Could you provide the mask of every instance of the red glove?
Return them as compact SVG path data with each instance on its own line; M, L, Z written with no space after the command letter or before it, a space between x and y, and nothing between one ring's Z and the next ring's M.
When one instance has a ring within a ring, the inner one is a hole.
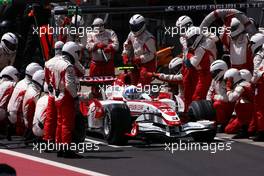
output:
M153 77L154 75L154 73L150 72L145 72L145 77Z
M159 78L160 74L158 73L153 73L153 77L158 78Z
M95 47L95 49L102 49L106 47L107 46L103 43L97 43Z
M112 45L108 45L105 49L104 47L104 52L106 53L110 53L115 50L113 49Z
M137 57L133 58L132 64L133 63L134 65L138 65L141 64L141 58Z
M126 65L127 65L129 59L127 55L123 55L123 64Z
M230 79L227 79L226 84L226 89L227 91L231 91L233 83L234 82Z

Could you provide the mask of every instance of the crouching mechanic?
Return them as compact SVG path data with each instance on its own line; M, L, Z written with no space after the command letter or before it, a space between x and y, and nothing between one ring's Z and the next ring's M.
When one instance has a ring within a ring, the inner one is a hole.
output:
M12 66L7 66L1 71L1 75L0 92L0 129L3 124L2 128L3 127L5 127L7 123L7 106L13 92L15 86L18 80L18 73L17 69ZM2 129L1 128L0 131L2 131Z
M253 75L252 82L255 86L254 105L254 115L250 125L249 131L252 135L254 132L258 132L255 138L252 139L255 141L264 141L264 100L263 102L264 96L263 97L264 87L264 75L263 77L264 69L264 44L263 46L264 40L264 35L260 33L256 33L256 34L252 36L250 40L251 42L251 46L252 52L254 55L254 60L253 58L254 66L254 70Z
M76 111L78 111L79 107L79 102L77 93L76 76L74 68L74 64L79 60L80 46L74 42L67 42L63 47L63 56L54 63L54 67L51 76L51 84L53 88L52 92L55 98L55 104L57 120L56 137L56 142L59 143L71 145L70 144L72 141L72 137L75 124ZM76 157L76 153L73 151L65 149L67 150L62 150L58 151L58 157Z
M43 87L44 79L44 72L43 70L39 70L35 72L32 78L32 82L28 87L25 93L22 106L23 118L26 129L25 138L27 140L31 139L34 137L32 131L32 127L33 119L35 111L36 105L37 100L40 98Z
M46 117L46 112L48 104L48 96L49 98L48 91L48 86L45 82L44 85L44 95L38 99L37 104L36 102L36 107L34 115L33 122L32 131L35 136L41 140L43 136L44 132L44 123L47 116Z
M1 71L4 67L9 65L13 65L15 60L17 47L18 47L18 40L15 34L9 32L7 33L6 33L2 36L0 46L0 69Z
M26 67L25 78L17 83L11 97L7 107L8 113L9 124L8 133L8 139L11 139L11 134L13 130L13 127L15 124L16 128L16 134L19 135L23 135L24 131L24 126L22 108L22 104L24 97L26 91L28 87L32 80L32 77L35 72L39 70L42 70L42 68L39 64L35 63L31 63Z
M226 81L226 85L227 95L230 102L235 102L235 109L236 117L231 119L227 126L226 125L225 132L228 133L238 133L232 138L247 138L248 136L248 129L253 113L253 90L250 82L249 82L252 76L250 72L247 70L242 70L240 71L236 69L232 68L225 72L224 79Z
M194 67L197 71L198 80L196 85L195 87L195 91L192 98L193 101L198 100L206 99L207 93L211 83L212 78L210 72L210 66L216 57L216 55L217 51L215 42L218 41L217 37L211 33L205 34L202 33L200 28L198 27L192 26L194 27L190 27L186 33L187 42L187 46L192 53L193 53L193 55L190 59L186 59L184 60L185 66L189 69Z
M216 112L216 124L217 122L219 132L223 132L225 126L228 122L232 115L234 108L234 103L229 102L228 99L224 77L225 72L229 69L225 61L221 60L216 60L211 64L210 69L211 74L213 79L211 83L211 85L207 94L207 100L213 101L213 107L215 108Z
M131 17L129 21L130 29L131 31L123 45L123 50L122 54L123 58L123 62L126 66L130 61L135 68L132 70L131 75L131 80L132 84L136 85L140 82L143 86L144 85L150 84L151 80L151 77L145 77L145 73L148 72L155 72L156 70L155 55L156 51L155 40L154 36L146 30L145 18L141 15L137 14Z

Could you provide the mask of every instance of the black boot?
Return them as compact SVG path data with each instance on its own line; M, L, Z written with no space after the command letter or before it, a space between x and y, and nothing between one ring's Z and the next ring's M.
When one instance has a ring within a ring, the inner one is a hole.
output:
M82 156L77 154L75 151L69 150L65 150L63 153L63 157L62 155L63 158L78 159L82 158Z
M253 138L253 141L258 142L264 142L264 131L260 131L259 133L258 131L256 137Z
M244 126L246 125L242 126L242 127L235 136L232 137L232 139L244 139L249 137L248 130L248 126Z

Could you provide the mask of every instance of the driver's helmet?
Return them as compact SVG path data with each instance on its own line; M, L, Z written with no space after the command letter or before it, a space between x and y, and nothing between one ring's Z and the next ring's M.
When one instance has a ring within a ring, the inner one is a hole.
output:
M141 94L138 90L137 87L132 85L133 86L130 86L126 88L125 89L123 94L124 98L128 100L132 100L139 99Z

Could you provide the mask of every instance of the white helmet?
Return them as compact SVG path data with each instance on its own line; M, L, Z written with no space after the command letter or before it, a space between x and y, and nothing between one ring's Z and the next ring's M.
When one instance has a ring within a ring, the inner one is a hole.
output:
M42 67L37 63L33 63L35 62L31 63L26 67L26 71L25 74L32 78L32 77L36 71L41 70L42 70Z
M125 88L123 95L125 99L129 100L133 100L138 99L140 98L141 94L138 90L136 86L132 85L133 86L129 86Z
M55 55L61 55L62 53L62 49L64 45L64 42L60 41L57 41L55 44Z
M212 75L212 77L215 81L219 81L222 77L223 79L223 77L225 73L228 69L228 67L225 61L221 60L217 60L213 62L210 67L210 71Z
M103 19L99 18L95 18L92 24L92 28L93 26L94 30L98 30L99 32L103 32L105 30L104 26L104 22Z
M246 69L243 69L239 70L239 71L242 78L243 79L248 82L250 82L252 78L252 75L250 71Z
M187 40L187 46L188 48L192 48L195 49L198 45L202 39L203 36L199 27L193 26L191 27L190 27L187 31L185 36Z
M230 26L230 31L231 29L230 35L232 38L237 36L243 32L244 32L245 29L243 24L236 18L232 18Z
M84 24L84 21L82 16L78 15L77 16L77 26L80 26ZM75 25L75 21L76 17L75 15L73 16L72 17L71 23L74 25Z
M64 55L68 55L72 61L73 62L74 62L73 64L77 62L79 59L81 50L79 45L76 43L72 41L70 41L66 43L65 44L62 49L62 54Z
M136 14L132 16L129 21L130 29L132 33L136 36L140 35L145 29L146 28L145 19L142 15L138 14Z
M35 72L32 78L32 81L36 83L41 87L43 87L44 81L44 70L39 70Z
M1 71L0 76L3 77L7 76L13 79L13 81L17 82L18 80L18 74L19 74L16 68L12 66L7 66Z
M177 26L180 30L180 35L184 35L188 29L189 27L193 26L193 22L192 19L188 16L184 15L184 16L179 17L177 21L176 22L176 28Z
M240 73L238 69L232 68L228 70L227 70L224 75L224 80L226 80L231 79L233 84L233 85L237 83L242 80L241 74Z
M15 34L9 32L7 33L6 33L2 36L1 41L1 45L2 45L5 52L9 54L15 53L17 49L18 44L18 40Z
M264 34L260 33L257 33L253 35L250 39L252 53L254 53L254 54L258 52L258 51L262 46L264 42Z
M170 61L169 66L168 66L170 70L171 70L175 73L178 73L179 72L181 67L182 67L183 61L183 59L179 57L176 57Z

